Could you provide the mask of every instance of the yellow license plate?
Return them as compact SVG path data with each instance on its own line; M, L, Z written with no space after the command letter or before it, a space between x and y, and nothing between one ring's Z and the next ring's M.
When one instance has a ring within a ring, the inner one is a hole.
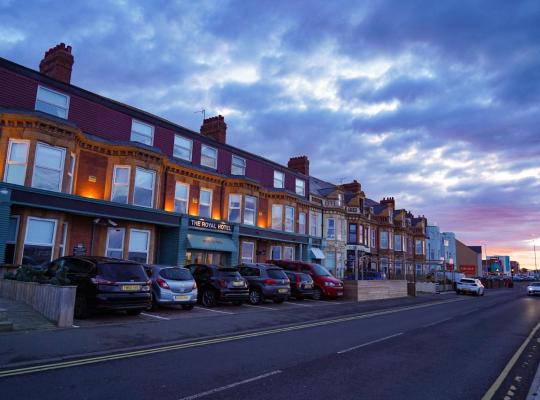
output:
M186 295L183 295L179 296L174 296L174 300L177 301L184 301L189 300L190 297Z
M140 285L122 285L121 288L122 291L139 291L140 289Z
M235 281L234 283L233 281L233 286L240 287L238 286L243 286L244 284L243 282L239 282Z
M289 291L286 289L278 289L278 293L286 293Z
M303 286L305 287L303 288L308 289L312 289L312 285L311 284L307 284Z

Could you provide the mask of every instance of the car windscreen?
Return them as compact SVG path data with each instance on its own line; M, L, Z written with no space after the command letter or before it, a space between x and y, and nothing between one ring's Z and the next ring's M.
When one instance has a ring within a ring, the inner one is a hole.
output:
M98 265L98 275L110 280L118 282L129 281L146 282L148 279L143 267L141 264L117 263L103 263Z
M288 279L286 274L280 269L268 269L267 272L269 278L276 279Z
M237 269L231 268L221 268L216 270L216 276L219 277L240 277L240 275Z
M325 268L317 264L311 264L312 268L316 275L321 276L332 276L330 272Z
M461 279L461 281L459 282L464 283L470 284L473 283L477 283L474 280L470 279Z
M179 268L167 268L160 270L160 271L159 275L163 278L169 280L179 281L183 281L192 280L193 279L191 274L187 270Z
M533 282L529 285L535 287L540 287L540 282Z

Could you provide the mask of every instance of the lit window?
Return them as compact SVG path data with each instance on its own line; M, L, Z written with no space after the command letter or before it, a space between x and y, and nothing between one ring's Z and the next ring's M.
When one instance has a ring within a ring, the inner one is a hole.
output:
M237 194L230 194L229 197L229 203L228 220L232 222L237 222L238 224L241 220L241 195Z
M174 205L174 211L178 213L186 214L188 210L189 185L180 182L176 182L175 192Z
M271 249L271 259L274 260L281 260L281 246L272 246Z
M292 247L283 247L283 260L294 260L294 248Z
M327 221L327 233L326 237L329 239L335 239L336 235L336 232L335 219L331 218L328 218Z
M273 204L272 207L272 229L279 230L283 230L283 206L278 204Z
M115 166L114 168L112 189L111 194L111 201L121 203L128 204L128 199L130 180L130 166Z
M54 191L61 191L64 168L65 149L61 147L53 147L39 142L36 147L36 152L34 169L32 181L32 187Z
M274 188L284 188L284 173L279 171L274 171Z
M76 156L73 152L70 155L70 160L68 174L68 181L69 179L68 186L68 193L72 194L73 190L73 184L75 165L76 160Z
M193 144L192 140L183 137L178 135L175 135L174 139L174 143L173 156L188 161L192 161L192 148Z
M202 144L201 151L201 165L211 168L216 169L217 167L217 149L214 148L209 146L203 145Z
M240 157L233 155L232 154L231 174L234 175L245 175L246 164L246 160Z
M300 195L301 196L305 196L305 181L301 179L296 178L295 183L296 190L296 194Z
M286 205L285 210L285 231L290 232L294 232L294 208Z
M109 228L107 232L107 242L105 256L108 257L122 259L123 257L124 238L125 232L125 228Z
M148 263L149 242L150 236L150 231L145 230L141 230L131 229L130 232L129 242L128 257L129 260L141 263Z
M153 207L154 187L155 172L151 170L147 170L142 168L137 167L135 174L135 180L133 198L133 204L136 205L146 207Z
M241 255L241 263L251 263L253 262L254 254L254 242L242 242Z
M298 233L301 234L306 234L306 213L299 213L298 228Z
M35 109L67 120L69 105L69 96L63 94L40 86L38 88L36 100Z
M53 256L53 251L55 240L57 220L51 219L45 219L30 217L27 220L26 234L24 244L22 264L39 265L51 261Z
M201 189L200 191L199 202L199 216L209 218L211 217L212 195L212 191L207 189Z
M27 165L29 142L10 139L9 142L8 155L6 159L6 164L4 180L6 182L15 184L24 185L25 181Z
M147 145L152 146L153 142L154 131L154 127L145 123L136 120L132 120L131 136L131 140L142 143Z
M251 225L255 225L256 215L256 198L252 196L245 196L244 201L245 199L244 206L244 224Z

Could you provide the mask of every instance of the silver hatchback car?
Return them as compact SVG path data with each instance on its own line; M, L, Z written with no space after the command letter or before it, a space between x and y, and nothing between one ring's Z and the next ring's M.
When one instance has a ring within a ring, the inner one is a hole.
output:
M152 283L152 309L156 309L161 305L181 305L184 310L192 310L197 300L198 295L196 282L188 269L179 267L162 265L146 265L145 269Z

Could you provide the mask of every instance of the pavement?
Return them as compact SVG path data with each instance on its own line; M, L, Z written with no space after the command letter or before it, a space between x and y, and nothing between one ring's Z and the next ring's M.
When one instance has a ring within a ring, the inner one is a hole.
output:
M7 313L7 320L13 322L13 331L9 332L18 331L41 330L48 330L57 329L56 325L45 318L31 307L23 303L0 297L0 309L5 309ZM7 333L0 333L1 335Z

